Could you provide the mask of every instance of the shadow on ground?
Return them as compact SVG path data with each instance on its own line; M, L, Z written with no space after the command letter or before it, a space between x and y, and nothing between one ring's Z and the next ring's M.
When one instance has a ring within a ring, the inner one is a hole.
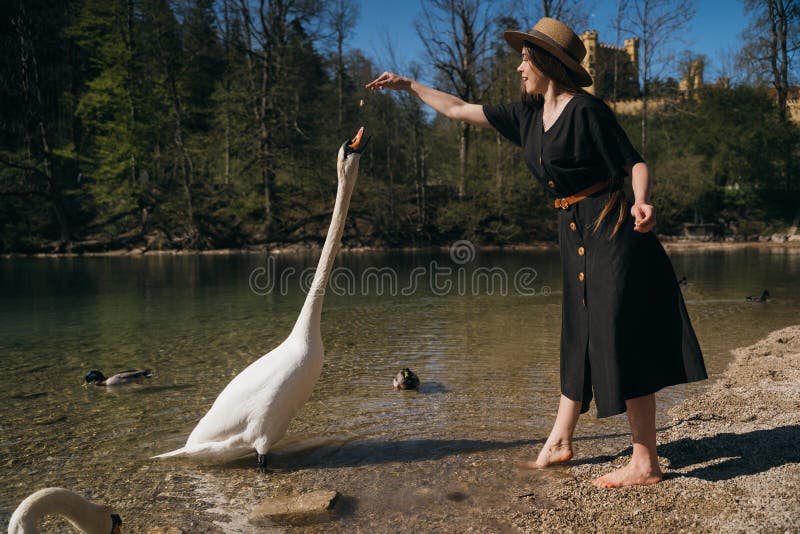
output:
M711 481L727 480L735 477L760 473L776 467L790 463L800 463L800 424L764 430L758 430L741 434L724 433L698 439L684 438L659 447L659 455L669 459L671 469L680 469L717 460L713 465L703 465L675 476L693 477Z
M751 475L767 471L772 468L791 463L800 463L800 425L792 425L766 430L758 430L741 434L723 433L698 439L684 438L658 446L658 455L669 460L669 469L678 470L697 465L699 467L678 473L669 473L666 478L692 477L710 481L722 481L745 475ZM575 464L596 464L609 462L632 453L632 449L629 447L614 455L603 455L575 462Z
M275 471L290 471L307 468L338 468L380 464L394 462L411 462L437 460L451 456L542 445L546 439L529 440L531 439L506 441L458 439L436 439L425 438L406 440L352 440L274 452L270 452L268 458L268 469ZM250 470L256 465L255 454L235 461L230 465ZM576 437L575 441L599 440L622 437L629 434L607 434ZM578 463L599 463L614 458L604 456L588 459Z

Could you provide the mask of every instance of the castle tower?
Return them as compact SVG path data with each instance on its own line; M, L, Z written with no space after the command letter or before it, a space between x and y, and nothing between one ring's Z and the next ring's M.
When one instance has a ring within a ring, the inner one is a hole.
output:
M638 80L639 74L639 37L624 39L624 48L628 56L631 65L633 69L632 74L635 79Z
M588 30L581 33L580 37L586 49L587 53L583 60L582 65L589 73L592 77L593 81L597 80L596 76L597 68L598 32L595 30ZM590 94L596 94L595 82L591 86L583 88Z
M692 62L692 69L691 74L694 86L694 89L698 89L702 87L704 83L703 73L704 73L704 61L699 59Z
M703 75L704 71L704 62L700 59L694 59L689 65L688 71L684 77L679 83L679 90L685 98L696 98L697 94L696 91L703 87L704 83L704 79Z
M582 64L592 77L592 85L584 89L588 92L602 98L608 98L615 92L618 98L627 98L638 97L639 93L638 78L638 64L639 38L626 39L624 48L599 42L597 30L589 30L583 32L580 36L587 52Z

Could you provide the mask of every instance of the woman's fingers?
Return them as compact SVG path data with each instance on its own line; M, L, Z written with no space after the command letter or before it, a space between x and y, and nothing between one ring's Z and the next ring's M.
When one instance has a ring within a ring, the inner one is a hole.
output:
M653 221L651 221L646 224L640 224L639 226L635 227L635 230L640 232L642 233L646 233L650 231L654 228L655 225Z
M364 86L371 90L386 88L396 90L402 90L407 88L410 84L410 80L396 74L386 71L374 80Z
M655 225L655 215L652 206L647 204L635 204L631 209L631 214L634 218L634 230L645 233L651 230Z
M392 75L390 72L386 71L370 83L366 84L366 88L372 89L383 85L390 80Z

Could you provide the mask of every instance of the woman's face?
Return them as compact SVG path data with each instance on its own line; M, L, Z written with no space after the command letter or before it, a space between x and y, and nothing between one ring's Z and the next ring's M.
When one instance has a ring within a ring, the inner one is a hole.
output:
M549 78L543 74L540 70L535 67L525 48L523 48L522 55L522 61L516 70L521 74L522 82L525 92L532 95L545 93L549 82Z

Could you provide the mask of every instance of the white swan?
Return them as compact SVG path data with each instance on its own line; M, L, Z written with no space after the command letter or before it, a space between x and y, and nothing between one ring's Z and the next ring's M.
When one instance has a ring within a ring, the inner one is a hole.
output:
M219 395L210 409L190 434L184 447L155 457L184 457L205 462L225 462L256 451L260 470L265 471L267 452L284 434L292 418L310 396L323 367L324 351L320 328L320 320L324 294L333 263L338 251L352 192L356 181L360 156L369 141L363 139L363 126L352 141L346 141L340 148L337 159L338 187L332 219L311 287L299 316L288 338L276 348L251 364L233 379Z
M13 513L8 526L8 534L39 534L38 522L44 516L50 514L56 514L64 516L74 526L80 531L90 534L120 534L122 521L118 515L114 514L108 506L95 504L85 499L74 492L61 488L52 487L43 489L36 492L24 499Z

